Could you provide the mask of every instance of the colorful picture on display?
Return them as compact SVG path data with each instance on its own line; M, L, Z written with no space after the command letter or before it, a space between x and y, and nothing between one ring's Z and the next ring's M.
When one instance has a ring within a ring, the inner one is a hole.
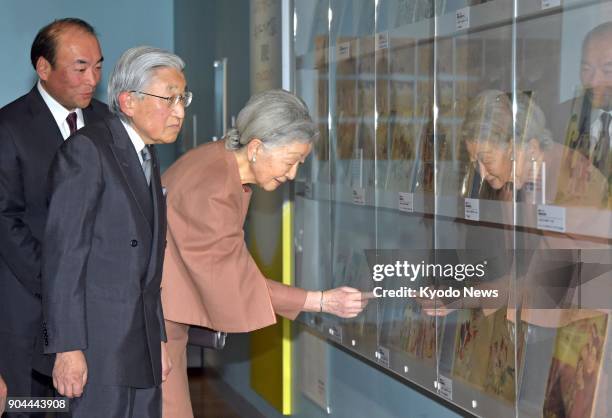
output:
M594 317L574 322L559 329L557 333L552 360L549 372L543 411L544 418L595 418L593 406L597 393L608 324L608 315L599 315Z
M507 319L507 310L503 308L487 315L480 309L463 310L459 312L455 341L452 375L494 396L509 402L514 402L516 397L517 368L515 364L515 355L519 362L519 371L523 361L525 341L525 327L521 326L517 331L514 323Z

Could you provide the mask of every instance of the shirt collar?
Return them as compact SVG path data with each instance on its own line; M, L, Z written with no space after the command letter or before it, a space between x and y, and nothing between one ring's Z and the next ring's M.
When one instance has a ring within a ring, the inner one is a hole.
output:
M136 131L130 124L125 122L126 121L121 120L121 122L125 128L132 143L137 153L139 159L142 165L142 157L141 152L145 147L146 145L140 136Z
M590 115L591 117L591 121L590 119L591 125L592 125L598 121L604 111L601 109L597 108L593 108Z
M45 103L51 112L53 117L60 129L66 121L66 117L72 112L77 112L77 119L83 120L82 110L78 108L72 110L68 110L63 106L45 90L41 83L40 79L37 83L37 88L43 99Z

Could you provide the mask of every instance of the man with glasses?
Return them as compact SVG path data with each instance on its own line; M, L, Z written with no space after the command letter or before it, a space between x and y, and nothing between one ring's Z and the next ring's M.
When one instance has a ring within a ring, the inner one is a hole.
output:
M81 130L60 148L51 170L51 192L43 255L43 310L46 354L56 354L52 371L54 384L59 393L72 399L71 408L72 417L161 417L161 382L166 378L171 366L166 355L164 322L160 298L160 287L166 228L166 215L155 145L175 142L183 122L185 111L191 100L183 73L184 63L178 56L155 48L137 47L126 51L119 60L110 78L108 89L109 107L114 116Z
M100 78L103 58L94 29L87 22L73 18L65 18L53 22L40 29L33 42L30 53L31 62L39 79L28 93L0 109L0 373L6 381L10 396L48 396L52 390L50 380L32 370L36 339L41 337L40 263L41 245L47 213L47 183L49 167L57 149L77 129L108 116L107 105L92 98Z
M582 186L590 177L589 172L595 169L599 170L610 182L609 186L612 191L612 158L610 157L612 148L612 137L609 132L612 127L612 22L604 22L588 32L583 41L580 65L580 78L582 89L582 93L576 97L560 104L550 116L550 125L556 141L563 143L567 146L580 152L590 161L593 167L580 168L570 163L570 168L575 183ZM607 194L602 196L602 206L612 205L612 198L609 194L609 190L604 190ZM574 189L580 190L581 186Z

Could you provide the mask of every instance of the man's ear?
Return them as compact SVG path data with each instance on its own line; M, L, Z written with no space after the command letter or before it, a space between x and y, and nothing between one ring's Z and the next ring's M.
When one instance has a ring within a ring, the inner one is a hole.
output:
M135 99L131 93L124 91L119 94L118 99L120 109L125 116L131 117L134 115Z
M41 56L37 58L36 67L36 71L38 75L41 80L45 81L47 80L52 69L52 64L43 57Z

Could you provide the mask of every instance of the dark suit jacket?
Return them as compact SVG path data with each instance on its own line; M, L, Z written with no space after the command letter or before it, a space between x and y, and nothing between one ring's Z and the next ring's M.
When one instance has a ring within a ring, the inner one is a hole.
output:
M166 339L160 297L160 288L166 228L165 202L161 187L158 161L153 148L151 187L147 184L137 153L124 127L117 117L111 116L103 121L86 126L70 138L60 147L51 169L51 189L48 219L43 243L42 282L45 354L83 349L88 365L88 381L100 384L140 387L152 387L161 384L161 341Z
M590 133L592 105L591 100L591 94L588 90L584 95L573 98L557 105L554 110L548 118L548 127L552 132L554 141L565 145L584 153L580 148L580 145L586 143L588 149ZM568 135L568 130L575 130L575 134L571 135L576 139L570 144L566 144L566 140ZM575 121L571 122L574 116Z
M0 109L0 331L30 337L40 333L41 312L40 293L40 246L47 214L47 187L48 171L57 149L64 142L59 129L50 111L35 86L29 93ZM82 110L86 125L109 115L106 105L94 99L88 108Z

